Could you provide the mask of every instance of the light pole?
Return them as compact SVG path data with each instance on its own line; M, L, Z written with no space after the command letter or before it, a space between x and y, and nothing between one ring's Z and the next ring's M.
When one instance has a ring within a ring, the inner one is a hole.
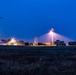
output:
M51 36L52 46L54 43L54 29L52 28L50 32Z

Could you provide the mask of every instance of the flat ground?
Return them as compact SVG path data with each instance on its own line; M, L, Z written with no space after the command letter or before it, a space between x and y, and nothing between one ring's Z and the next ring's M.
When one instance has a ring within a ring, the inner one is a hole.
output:
M14 46L16 47L12 46L0 46L0 75L76 75L76 46L72 46L68 47L70 46L65 47L67 46L61 47L47 47L43 46L39 47L33 47L29 46L31 47L25 46L26 47L22 46L24 47Z

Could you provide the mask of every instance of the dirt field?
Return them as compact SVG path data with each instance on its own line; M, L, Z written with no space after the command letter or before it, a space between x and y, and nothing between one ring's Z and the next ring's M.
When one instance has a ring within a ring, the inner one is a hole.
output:
M76 75L76 47L74 46L68 47L70 46L65 47L67 46L61 47L43 47L45 46L38 47L24 46L26 47L22 46L24 47L14 46L16 47L12 46L0 46L0 75Z

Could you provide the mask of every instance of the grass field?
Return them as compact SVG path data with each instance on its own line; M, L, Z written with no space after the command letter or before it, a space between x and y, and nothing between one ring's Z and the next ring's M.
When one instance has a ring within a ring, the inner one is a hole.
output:
M76 47L74 46L67 46L61 47L55 46L57 47L53 47L47 46L49 47L43 46L35 46L37 47L29 46L22 46L24 47L20 46L0 46L0 75L76 75Z

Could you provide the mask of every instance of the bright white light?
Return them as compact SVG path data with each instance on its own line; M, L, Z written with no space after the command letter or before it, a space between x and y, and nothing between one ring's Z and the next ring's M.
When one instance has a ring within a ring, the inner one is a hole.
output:
M16 42L15 38L12 38L11 41L13 43L15 43Z
M72 39L68 38L64 36L54 32L54 30L52 33L51 29L50 32L43 35L39 37L38 38L39 42L53 42L57 40L64 41L67 45L69 41L75 41ZM53 35L51 34L53 33Z
M52 34L53 34L54 30L53 28L52 28L49 33Z
M52 45L53 45L54 41L54 29L52 28L50 32L48 33L50 33Z

